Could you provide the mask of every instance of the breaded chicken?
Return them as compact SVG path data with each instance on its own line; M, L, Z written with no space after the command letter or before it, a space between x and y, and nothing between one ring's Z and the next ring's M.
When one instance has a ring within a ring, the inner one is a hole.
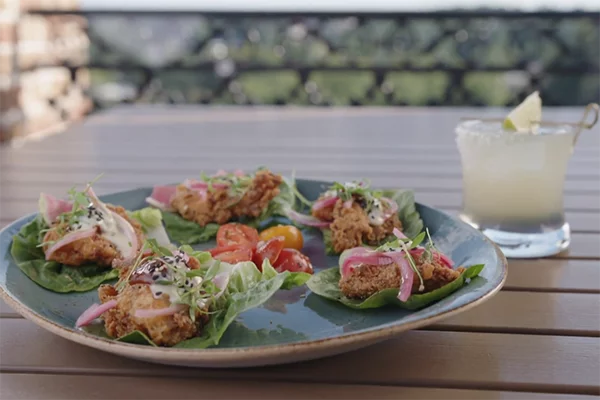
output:
M401 275L399 267L394 262L385 266L367 265L361 265L356 268L348 275L342 278L339 283L340 288L344 295L350 298L363 299L367 298L377 292L389 288L399 288L401 284ZM415 259L418 269L423 279L424 287L424 291L419 291L420 282L419 277L415 274L412 287L412 293L424 293L432 291L441 287L457 279L464 270L464 268L451 269L436 260L432 262L425 262L421 259Z
M147 284L128 285L120 294L112 285L101 285L99 289L99 296L102 303L115 299L117 302L117 306L105 312L102 317L105 324L105 330L109 336L117 338L138 330L146 334L156 345L171 346L197 335L208 319L208 314L199 314L194 323L191 319L187 308L171 315L148 318L138 318L134 316L135 309L157 309L169 307L170 303L166 294L156 300Z
M331 207L326 207L314 210L311 210L312 215L318 219L324 221L332 221L334 218L334 206L329 206ZM315 202L321 201L325 198L322 196Z
M283 180L281 176L266 170L260 170L256 174L252 182L241 198L230 197L229 188L215 188L206 192L204 196L197 191L189 188L182 184L177 187L176 193L171 202L171 206L184 218L195 222L202 226L212 222L223 224L237 218L244 217L257 218L268 205L280 192L279 187Z
M383 240L387 238L393 234L394 228L402 229L402 224L399 219L397 214L393 214L381 225L371 225L372 232L366 235L364 239L364 243L371 245L378 245Z
M330 226L332 234L332 242L333 248L336 253L340 253L345 250L360 246L364 243L376 245L382 240L391 235L395 227L401 229L402 225L398 218L395 214L391 216L381 225L371 225L366 212L355 200L350 208L345 208L341 199L333 206L331 214L333 222ZM319 210L318 215L324 215L325 211ZM312 214L319 218L319 216Z
M114 261L121 258L121 254L112 243L97 233L96 235L75 241L59 249L52 254L48 259L70 266L79 266L88 263L94 263L103 266L111 266ZM141 225L135 220L129 217L125 209L119 206L107 205L109 209L115 212L128 221L132 226L136 233L138 241L138 251L143 242L144 236ZM64 234L66 226L57 223L45 234L43 242L54 242L60 239ZM51 246L47 245L43 247L45 251Z
M171 303L167 294L163 294L157 298L154 297L149 284L139 282L132 278L119 293L113 285L101 285L98 290L100 301L104 303L114 299L117 303L116 307L105 312L102 317L105 324L105 330L109 336L117 338L137 330L147 335L155 344L163 346L172 346L184 340L197 336L208 321L209 315L205 313L197 313L194 322L189 315L189 310L187 306L174 314L147 318L140 318L135 316L135 310L158 309L170 307ZM190 269L199 268L199 262L191 257L188 262ZM130 274L122 274L122 278ZM122 270L127 271L128 267Z

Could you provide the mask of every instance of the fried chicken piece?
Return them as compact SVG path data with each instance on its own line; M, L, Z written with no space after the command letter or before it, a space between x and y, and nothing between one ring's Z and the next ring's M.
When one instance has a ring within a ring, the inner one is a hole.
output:
M357 202L353 202L351 208L345 208L341 199L334 205L332 211L333 222L330 226L332 234L332 242L333 248L336 253L340 253L345 250L361 246L364 242L375 246L382 240L392 234L394 227L401 229L402 225L398 218L395 214L389 217L382 225L378 226L370 225L367 213Z
M104 303L113 299L117 300L117 306L105 312L102 317L105 324L105 330L109 336L117 338L138 330L146 334L156 345L172 346L182 341L196 336L208 320L208 314L198 314L195 322L191 320L187 307L175 314L148 318L138 318L133 315L136 309L157 309L169 307L171 303L165 293L159 298L155 299L148 284L138 284L134 285L127 285L124 290L119 294L112 285L101 285L99 289L100 300Z
M364 299L379 291L390 288L399 288L401 284L401 277L400 268L394 263L383 266L369 265L362 265L356 268L348 275L340 280L339 285L342 292L349 298ZM416 294L429 292L439 288L457 279L464 270L463 266L453 270L447 267L435 260L432 262L424 262L419 259L415 259L418 269L423 279L425 288L424 291L419 291L420 282L419 277L415 274L412 287L412 293Z
M364 242L370 245L379 245L381 241L393 234L393 229L396 228L402 230L402 224L399 219L397 214L394 214L386 220L382 225L376 226L371 226L372 232L368 234L364 238Z
M335 252L340 253L347 249L361 246L363 240L363 236L367 236L368 234L372 233L372 229L369 223L367 215L361 207L355 201L350 208L345 208L341 199L335 205L333 209L333 222L330 226L332 234L332 244Z
M262 170L257 172L249 188L239 200L231 197L228 188L221 188L206 192L205 196L183 185L178 186L174 197L171 202L171 206L184 218L195 222L202 226L212 222L223 224L228 222L235 218L246 217L255 218L259 216L268 205L270 201L280 193L279 187L283 180L281 176L266 170Z
M329 206L331 207L326 207L315 210L311 210L312 215L317 218L323 221L332 221L334 218L333 212L334 210L334 206ZM324 196L320 196L318 200L314 203L321 201L326 197Z
M169 308L171 304L168 295L164 294L157 298L154 297L148 284L141 283L127 284L122 291L118 292L114 286L108 285L101 285L98 290L100 301L104 303L114 299L117 303L116 307L105 312L102 317L104 321L106 331L109 336L117 338L138 330L147 335L155 344L163 346L172 346L184 340L197 336L208 321L209 317L208 313L197 313L194 321L190 318L188 307L171 315L159 316L148 318L139 318L134 315L136 310ZM191 257L188 263L190 269L199 268L199 262ZM124 267L124 271L129 269Z
M99 233L91 237L78 240L67 245L59 249L52 254L49 259L70 266L80 266L87 263L94 263L103 266L111 266L114 261L120 259L121 255L113 243L104 238ZM138 251L143 242L144 236L141 225L135 220L129 217L125 209L119 206L107 205L108 208L127 220L132 226L136 233L138 241ZM61 233L66 230L66 226L57 223L45 234L43 242L54 242L60 239L65 234ZM46 245L43 250L46 251L50 246Z

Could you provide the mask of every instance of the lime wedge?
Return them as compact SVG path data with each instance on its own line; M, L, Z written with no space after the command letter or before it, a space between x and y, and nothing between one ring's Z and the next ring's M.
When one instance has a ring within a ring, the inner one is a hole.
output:
M503 123L503 129L521 132L530 132L534 133L537 131L538 123L541 119L542 115L542 102L538 92L538 90L529 95L525 100L509 113Z

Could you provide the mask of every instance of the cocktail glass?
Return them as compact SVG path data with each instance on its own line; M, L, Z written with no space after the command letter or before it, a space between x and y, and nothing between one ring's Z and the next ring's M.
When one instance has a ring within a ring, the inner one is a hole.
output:
M457 144L461 157L463 176L463 208L460 218L480 230L498 245L507 257L528 258L549 256L567 249L570 243L570 227L565 218L563 203L563 188L568 162L582 127L591 128L595 122L588 126L582 124L540 124L535 134L506 131L499 120L465 120L456 127Z

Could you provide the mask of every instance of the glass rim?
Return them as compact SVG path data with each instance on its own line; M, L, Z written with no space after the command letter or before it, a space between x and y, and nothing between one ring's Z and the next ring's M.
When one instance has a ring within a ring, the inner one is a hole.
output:
M495 121L474 118L472 119L466 119L461 121L455 126L455 134L468 133L477 133L489 135L513 135L518 133L514 131L505 129L503 126L503 122L499 120ZM550 125L546 125L542 124L538 125L538 129L544 132L544 134L538 134L520 133L533 137L557 135L563 135L576 134L578 129L570 124ZM488 128L482 132L476 128ZM489 128L498 128L493 130Z

